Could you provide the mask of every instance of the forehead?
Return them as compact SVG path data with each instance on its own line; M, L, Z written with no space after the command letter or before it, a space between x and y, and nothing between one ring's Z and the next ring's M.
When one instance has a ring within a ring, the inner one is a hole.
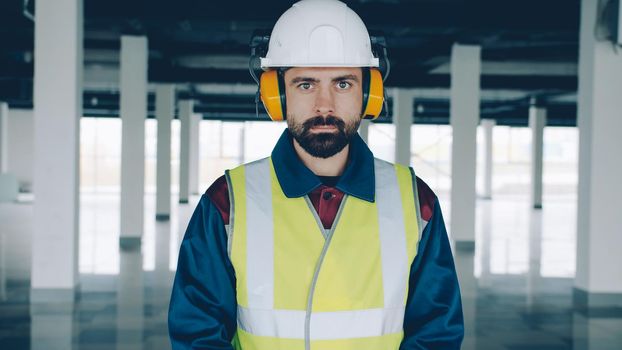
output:
M286 81L299 77L312 78L322 81L323 80L331 80L335 78L350 75L354 75L360 79L362 78L362 69L359 67L292 67L294 68L287 69L284 76Z

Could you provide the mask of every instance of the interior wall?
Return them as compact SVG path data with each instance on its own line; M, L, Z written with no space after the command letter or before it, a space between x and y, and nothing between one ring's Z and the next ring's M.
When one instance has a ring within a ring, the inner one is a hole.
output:
M19 109L9 109L8 118L8 171L17 177L21 192L31 192L32 188L33 176L34 154L34 121L33 110Z

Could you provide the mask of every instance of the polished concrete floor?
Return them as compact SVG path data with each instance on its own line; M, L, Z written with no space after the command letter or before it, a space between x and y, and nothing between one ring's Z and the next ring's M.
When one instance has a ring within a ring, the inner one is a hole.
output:
M74 304L54 305L29 305L30 238L32 206L27 197L20 203L0 204L0 349L170 349L167 333L167 309L180 239L198 198L194 197L188 205L174 205L170 222L155 222L154 217L154 196L146 195L145 229L142 248L125 251L118 248L119 197L115 194L95 194L83 193L81 197L80 288L78 300ZM572 309L572 280L575 268L576 197L555 194L545 198L543 210L531 210L525 196L499 196L491 201L479 200L477 210L477 242L475 251L454 251L463 297L466 332L463 349L536 349L540 350L583 349L622 349L622 310L612 309L589 312ZM441 195L445 219L450 218L448 201Z

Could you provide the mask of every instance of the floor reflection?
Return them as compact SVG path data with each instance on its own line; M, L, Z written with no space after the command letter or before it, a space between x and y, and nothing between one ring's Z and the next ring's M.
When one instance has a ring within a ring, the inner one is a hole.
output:
M0 302L3 302L7 300L7 292L6 283L7 279L6 272L6 239L4 233L0 233Z
M538 283L540 279L541 264L542 230L542 210L531 210L529 218L529 230L528 253L528 269L526 279L526 305L531 311L534 301L534 297L538 288Z
M120 265L117 291L116 340L117 350L143 349L144 315L145 300L144 299L144 277L142 271L143 257L139 247L135 250L120 250Z
M27 261L31 253L23 251L24 239L30 234L18 223L31 220L31 206L22 204L6 210L0 206L0 297L0 349L79 349L83 350L120 349L170 349L167 331L167 310L179 245L189 219L199 198L195 196L189 205L174 206L170 222L153 221L154 197L147 195L145 206L145 232L140 250L119 250L118 243L118 198L108 195L86 195L82 197L81 222L80 290L78 299L73 305L38 307L28 304L29 282L19 278L24 264L14 258L19 251ZM463 349L492 350L622 349L622 310L612 310L587 314L575 311L572 306L572 280L574 273L574 225L576 212L573 199L545 198L544 210L530 210L527 198L510 197L478 202L475 250L453 251L462 292L465 327ZM11 247L10 242L19 242L19 248Z
M474 274L474 250L465 250L455 249L454 256L457 273L458 273L462 299L465 334L462 349L467 350L472 350L477 349L476 343L477 339L477 326L476 322L477 302L477 280Z
M605 350L618 350L622 348L622 309L616 311L605 317L598 317L592 316L588 317L584 314L577 312L573 313L572 317L573 321L573 330L574 342L573 350L590 350L594 349Z
M75 334L74 325L74 305L70 304L54 305L55 306L45 305L31 306L30 319L30 342L32 350L69 350L74 349L73 340Z

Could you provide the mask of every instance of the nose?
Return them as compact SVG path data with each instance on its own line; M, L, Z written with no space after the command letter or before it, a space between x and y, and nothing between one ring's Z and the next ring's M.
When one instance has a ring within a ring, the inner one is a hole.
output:
M334 115L334 99L330 89L320 89L316 95L315 104L315 113L325 117L329 115Z

